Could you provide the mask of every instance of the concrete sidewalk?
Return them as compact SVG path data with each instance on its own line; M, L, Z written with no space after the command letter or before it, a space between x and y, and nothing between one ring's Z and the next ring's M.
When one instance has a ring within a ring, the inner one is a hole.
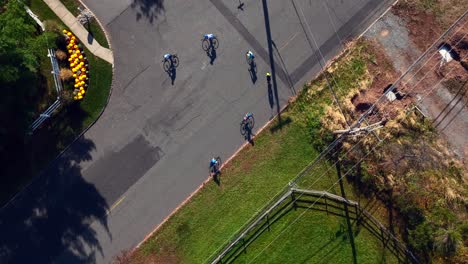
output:
M49 7L64 23L81 41L90 51L91 53L100 58L105 60L113 65L114 60L112 51L108 49L101 46L90 34L85 28L84 26L80 24L75 16L58 0L43 0Z

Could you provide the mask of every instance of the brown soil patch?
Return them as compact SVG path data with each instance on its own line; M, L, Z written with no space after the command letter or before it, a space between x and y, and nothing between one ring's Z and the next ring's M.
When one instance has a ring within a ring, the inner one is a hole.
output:
M468 28L464 27L461 23L457 28L454 29L455 34L446 42L448 48L451 48L454 59L455 60L440 67L439 72L440 75L448 79L457 78L462 78L466 76L468 69Z
M423 96L431 92L435 84L439 83L444 80L459 80L465 83L468 79L468 37L468 29L464 28L463 23L453 30L454 34L447 38L444 44L447 47L452 50L452 57L455 59L448 63L441 64L441 55L437 54L433 56L427 61L414 79L410 84L416 82L417 86L415 87L413 92L422 94ZM418 82L422 77L425 80Z
M422 11L422 9L416 8L415 5L407 2L400 2L391 9L393 13L398 16L406 22L406 26L409 32L409 36L418 48L423 51L427 49L436 39L443 32L439 24L436 19L434 14L429 11Z
M369 73L372 77L372 83L368 89L360 91L360 93L352 98L352 102L355 107L355 112L360 115L369 109L371 105L375 103L382 95L387 88L396 80L397 80L400 74L394 69L389 59L384 52L380 52L384 49L379 42L368 40L368 47L370 54L375 54L376 58L372 62L368 63L368 67ZM369 121L379 121L383 118L393 118L396 116L398 109L401 109L407 106L411 102L407 97L402 100L396 100L389 104L385 102L378 105L378 113L377 111L369 116ZM402 90L401 88L397 88L397 90Z

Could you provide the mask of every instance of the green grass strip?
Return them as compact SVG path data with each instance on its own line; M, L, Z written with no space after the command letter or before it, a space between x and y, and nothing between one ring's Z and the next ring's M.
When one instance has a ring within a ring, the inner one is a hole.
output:
M234 238L241 227L250 219L279 191L318 155L317 149L326 144L325 137L321 131L320 119L324 114L324 108L332 102L330 93L322 77L310 85L305 87L297 98L281 116L283 124L278 126L277 119L264 131L255 138L255 146L244 149L223 170L220 187L211 181L206 185L184 206L177 212L151 237L141 246L133 257L133 263L144 263L145 261L172 258L183 263L204 263L230 240ZM274 243L255 263L307 263L326 258L325 252L330 251L337 263L348 263L352 261L350 243L341 241L345 233L336 238L335 233L342 220L330 218L326 215L310 211L278 242ZM366 57L360 55L361 51L359 47L341 61L341 66L336 68L334 73L337 83L343 85L335 88L349 90L349 86L355 85L361 81L365 73ZM306 180L301 181L301 187L320 190L327 189L337 180L337 173L329 162L322 162L306 175ZM378 263L386 252L382 250L377 239L372 239L370 234L362 233L356 240L359 261L366 263ZM239 259L240 263L247 262L262 250L262 245L268 244L279 231L263 235L247 249L248 254ZM287 215L276 224L275 230L283 230L298 213ZM344 184L349 199L357 198L350 185ZM310 252L318 249L324 246L324 250L311 257ZM335 185L329 192L339 194L339 186ZM314 243L304 247L305 242L314 239ZM338 90L338 94L342 96L347 92ZM365 204L366 200L361 198L360 203Z

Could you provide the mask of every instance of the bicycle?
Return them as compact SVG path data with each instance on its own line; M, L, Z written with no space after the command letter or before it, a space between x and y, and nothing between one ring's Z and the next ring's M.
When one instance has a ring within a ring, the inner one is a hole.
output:
M176 68L179 66L179 59L177 55L175 54L173 54L170 59L163 59L163 67L166 72L169 72L171 69Z
M247 132L247 130L253 131L252 130L255 124L255 121L252 113L248 112L244 117L241 123L240 124L240 129L241 135L245 135Z
M202 40L202 47L205 52L208 52L211 48L216 49L219 47L219 42L217 38L218 37L214 37L210 39L209 39L205 37Z
M214 158L216 160L216 164L213 164L210 162L209 172L211 176L214 176L220 173L221 163L221 159L218 155L218 157Z

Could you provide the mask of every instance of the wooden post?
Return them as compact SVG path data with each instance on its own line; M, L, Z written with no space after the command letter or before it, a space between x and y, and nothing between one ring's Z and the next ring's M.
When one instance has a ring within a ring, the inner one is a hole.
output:
M244 250L244 253L247 254L245 243L245 239L243 237L242 239L243 246Z
M267 222L267 226L269 232L270 230L270 225L269 218L269 214L267 214L266 216Z
M294 211L295 210L297 209L296 199L295 198L294 191L291 191L291 196L293 204Z
M328 210L328 207L327 198L325 195L325 204L327 216L329 215L328 212L329 214Z

